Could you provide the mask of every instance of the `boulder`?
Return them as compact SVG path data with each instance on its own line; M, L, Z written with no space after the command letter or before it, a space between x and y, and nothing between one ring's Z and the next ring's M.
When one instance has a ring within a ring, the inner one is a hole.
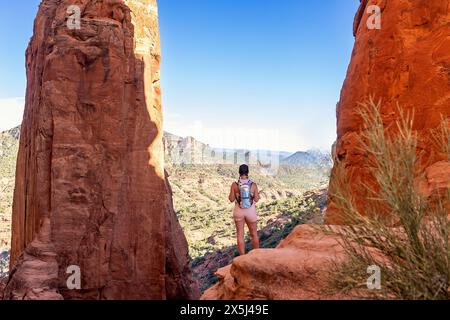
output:
M331 288L330 281L330 271L337 262L345 258L344 250L339 243L337 235L325 232L319 225L300 225L293 232L274 249L261 249L253 250L249 254L235 258L232 264L221 269L216 274L219 282L203 294L201 300L318 300L343 299L350 298L350 294L344 295L332 290L327 291L326 287Z

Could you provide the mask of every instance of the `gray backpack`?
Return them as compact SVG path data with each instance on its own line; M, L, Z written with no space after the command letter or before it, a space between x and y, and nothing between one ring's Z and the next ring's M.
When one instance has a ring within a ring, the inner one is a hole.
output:
M240 180L236 183L238 184L239 192L239 196L238 203L241 209L246 209L250 208L253 204L253 200L251 190L253 182L250 180L243 182Z

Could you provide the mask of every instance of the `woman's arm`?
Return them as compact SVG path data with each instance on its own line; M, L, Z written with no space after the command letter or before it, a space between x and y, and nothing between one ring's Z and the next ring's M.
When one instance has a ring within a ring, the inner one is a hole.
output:
M231 186L230 195L229 193L229 198L230 202L232 202L236 201L236 192L237 194L236 189L237 185L235 181Z
M254 188L253 195L253 200L255 203L259 202L260 198L259 190L257 184L255 183L253 183Z

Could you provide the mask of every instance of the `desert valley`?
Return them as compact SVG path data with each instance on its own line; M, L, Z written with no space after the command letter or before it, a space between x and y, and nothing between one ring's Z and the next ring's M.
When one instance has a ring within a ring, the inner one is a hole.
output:
M200 153L211 155L211 152L225 152L231 154L230 158L234 161L234 154L244 155L252 152L248 150L232 150L222 151L208 146L192 137L183 138L165 132L164 138L166 165L173 194L174 207L188 242L194 275L198 280L203 290L209 288L218 279L213 275L218 269L228 265L237 254L234 224L232 217L233 206L227 199L230 184L236 180L237 164L227 163L223 164L210 157L201 162L196 163L191 159L200 159ZM259 184L262 199L257 208L261 218L259 223L262 248L273 248L299 224L311 221L319 222L323 221L322 212L326 205L328 182L332 164L331 155L315 149L304 153L275 152L279 162L276 172L268 174L257 163L251 167L253 180ZM11 232L11 224L12 204L20 127L1 133L0 160L2 164L0 201L1 207L0 216L1 226L0 230L1 252L0 268L1 278L8 275ZM170 154L178 154L178 158L174 160ZM189 155L188 159L179 155Z

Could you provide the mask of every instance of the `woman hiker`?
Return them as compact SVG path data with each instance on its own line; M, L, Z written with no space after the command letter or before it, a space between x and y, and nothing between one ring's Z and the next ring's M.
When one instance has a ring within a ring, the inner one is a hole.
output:
M249 178L249 167L245 164L240 166L239 171L240 177L238 181L233 183L231 186L229 197L230 202L235 202L235 207L233 213L233 215L236 227L237 242L239 254L244 256L245 252L244 226L247 224L251 235L253 249L259 249L259 240L257 232L257 221L258 221L256 209L256 204L260 199L258 188L256 183L252 182Z

